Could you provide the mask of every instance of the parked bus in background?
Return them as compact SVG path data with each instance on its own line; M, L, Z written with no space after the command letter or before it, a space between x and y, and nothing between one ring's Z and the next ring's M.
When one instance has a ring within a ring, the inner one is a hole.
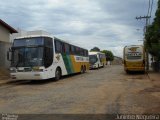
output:
M90 69L94 68L98 68L103 67L106 65L106 58L105 53L99 52L89 52L89 57Z
M12 80L13 79L20 80L41 80L45 79L54 78L57 80L62 76L80 72L82 73L87 72L85 71L89 69L89 63L88 50L68 43L57 38L51 36L45 35L29 35L14 39L14 41L12 46L10 52L8 52L8 58L11 62L10 72Z
M124 69L126 72L133 71L141 71L145 72L145 54L144 47L140 45L133 45L129 46L125 46L124 49L124 54L123 52L124 56L123 54L124 58L123 56L124 60Z

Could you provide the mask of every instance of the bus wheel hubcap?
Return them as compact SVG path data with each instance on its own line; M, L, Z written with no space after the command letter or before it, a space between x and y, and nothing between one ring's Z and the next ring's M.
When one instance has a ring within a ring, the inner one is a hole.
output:
M60 77L60 73L58 69L56 72L56 78L59 79Z

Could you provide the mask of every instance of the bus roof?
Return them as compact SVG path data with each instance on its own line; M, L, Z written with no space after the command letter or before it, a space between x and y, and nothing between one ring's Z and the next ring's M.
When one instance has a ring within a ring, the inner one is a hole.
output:
M101 54L105 54L105 53L93 51L90 51L89 54L91 55L100 53Z
M87 50L87 49L80 47L71 43L67 41L65 41L56 37L49 33L45 31L41 30L38 30L34 31L29 31L25 32L19 36L14 39L23 39L27 38L40 37L48 37L56 39L60 41L74 46Z
M127 49L131 48L132 47L136 47L143 48L145 46L141 45L128 45L130 46L126 46L125 45L124 50Z
M128 47L143 47L143 45L127 45L129 46L125 46L125 48Z
M49 37L54 38L52 37L54 36L49 33L45 31L41 30L37 30L35 31L25 31L22 33L17 37L14 39L21 39L25 38L38 37Z

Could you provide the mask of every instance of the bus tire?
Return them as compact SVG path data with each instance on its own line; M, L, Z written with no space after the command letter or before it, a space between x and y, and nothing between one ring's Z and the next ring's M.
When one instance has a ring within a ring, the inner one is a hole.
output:
M60 79L61 77L61 69L58 67L55 72L55 79L56 81Z
M98 71L99 68L99 63L97 69Z
M127 70L125 70L128 75L129 73L129 71Z
M147 72L144 70L143 69L142 74L145 74Z
M81 66L81 71L80 72L81 74L84 73L84 68L85 67Z
M84 68L84 74L86 71L86 66L84 64L83 70Z

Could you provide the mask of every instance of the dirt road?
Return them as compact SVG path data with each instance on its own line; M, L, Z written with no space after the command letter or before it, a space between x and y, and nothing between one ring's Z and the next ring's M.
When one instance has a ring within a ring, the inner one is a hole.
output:
M110 113L124 113L122 114L130 113L134 114L149 113L160 113L160 88L159 90L160 85L155 86L146 74L139 74L141 73L131 74L127 75L123 70L123 66L109 66L96 70L92 70L84 74L80 74L72 76L65 77L61 80L57 81L34 81L36 82L30 81L11 81L7 83L0 86L0 113L17 113L15 114L26 113L24 114L35 113L37 114L42 113L65 113L74 114L81 113L85 114L89 113L93 114L104 113L112 114Z

